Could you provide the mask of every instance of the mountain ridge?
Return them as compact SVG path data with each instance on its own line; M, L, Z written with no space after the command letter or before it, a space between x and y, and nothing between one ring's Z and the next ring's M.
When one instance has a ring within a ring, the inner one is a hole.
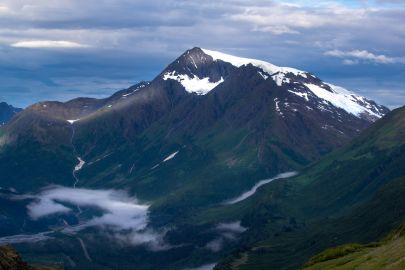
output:
M224 212L212 209L197 220L206 220L218 215L224 218L226 212L232 216L235 212L241 215L236 209L241 209L242 215L242 225L256 228L251 232L250 239L245 241L245 248L218 264L217 269L266 269L270 267L284 269L296 269L308 259L326 248L351 242L365 243L377 240L404 221L405 205L403 201L405 171L402 165L405 159L403 138L405 130L405 106L394 110L363 132L350 143L335 151L301 171L299 176L269 184L254 196L239 205L233 206ZM238 268L231 267L243 255L250 257ZM279 224L283 216L286 220L283 226ZM254 244L255 237L260 240ZM262 230L256 230L262 226Z
M276 199L299 189L288 179L268 184L276 189L267 196L260 196L267 186L262 187L252 196L240 203L244 206L260 197L260 205L239 209L239 203L223 212L224 202L237 197L261 181L289 171L305 171L309 165L334 150L347 145L379 117L373 117L373 110L381 114L388 110L353 94L329 85L309 73L239 58L225 61L205 53L203 49L194 48L179 56L151 81L141 83L103 100L79 98L66 103L45 102L34 105L14 118L6 127L2 138L13 135L15 140L0 147L0 183L3 189L14 194L36 193L51 185L90 189L121 189L151 207L148 228L158 229L173 228L167 232L165 239L174 246L166 252L177 256L171 258L150 253L139 247L124 248L113 252L111 259L101 255L112 253L108 244L95 253L94 236L91 231L80 232L80 236L86 243L94 265L110 265L135 249L140 252L130 259L146 268L160 261L171 261L167 268L182 269L198 262L217 261L234 248L254 242L268 223L276 220L275 230L287 230L301 226L302 220L315 218L317 212L279 201L274 206L272 198ZM24 232L28 230L36 232L66 225L63 221L65 216L58 213L37 223L31 220L24 224L22 218L12 219L17 211L3 206L5 220L14 222L5 225L8 231ZM61 241L69 242L68 247L58 246L52 256L57 256L61 249L74 257L84 267L91 263L82 253L78 240L63 234L39 247L43 251ZM331 191L334 182L325 184L325 189L319 196L323 200L329 196L334 209L342 201L350 207L359 200L351 198L340 200ZM339 106L323 98L327 93L343 98L338 101L362 108L360 112ZM20 244L27 254L38 252L33 244ZM232 236L216 238L224 226L232 231ZM302 178L300 190L310 193L305 187L307 181L321 179L317 178ZM363 193L366 200L376 191L371 187ZM273 212L278 207L286 208L286 214ZM24 201L18 208L19 213L24 211ZM150 259L142 264L145 253ZM80 213L75 217L68 217L75 223ZM189 233L196 235L195 239L189 239ZM294 198L301 198L299 193L293 193ZM319 205L321 215L327 214ZM309 196L308 205L315 203ZM381 183L388 179L381 178ZM186 254L186 259L179 261Z
M22 110L21 108L17 108L10 105L5 102L0 102L0 126L2 126L6 124L13 116L19 112L23 111Z
M294 170L309 163L335 148L344 144L375 120L371 114L352 114L313 94L302 82L325 87L322 91L332 93L333 89L309 73L289 68L279 68L267 62L231 56L195 47L185 52L170 64L153 81L140 83L102 100L79 98L64 103L56 102L44 102L32 105L17 116L6 127L2 138L3 146L12 148L22 144L36 145L44 149L53 149L50 154L64 156L64 165L73 167L77 159L72 147L72 142L82 158L90 165L126 145L137 148L139 153L146 150L138 143L145 144L145 139L156 142L157 134L161 134L159 144L153 143L158 148L179 144L186 145L190 142L201 140L205 141L200 147L204 148L208 141L204 137L214 134L220 140L232 134L242 134L238 141L224 152L227 165L242 162L238 155L250 156L247 165L263 167L270 177L285 170ZM377 110L387 112L386 108L376 105L362 98L355 101L362 100L367 101L363 106L370 106ZM61 183L66 182L71 173L65 169L61 169L66 175L62 177L60 173L50 178L65 179ZM253 151L247 148L238 154L233 149L241 148L242 144L249 144ZM128 170L136 165L138 160L121 168ZM211 90L202 88L208 84L216 84ZM199 92L187 91L186 87L194 87ZM43 171L34 174L43 179ZM353 96L347 95L347 101L352 102ZM46 162L50 164L55 163L55 158ZM37 156L51 156L42 152ZM87 171L86 164L80 173ZM113 167L127 162L121 161ZM184 81L191 81L184 87ZM298 88L306 92L298 93ZM125 157L129 153L121 153Z

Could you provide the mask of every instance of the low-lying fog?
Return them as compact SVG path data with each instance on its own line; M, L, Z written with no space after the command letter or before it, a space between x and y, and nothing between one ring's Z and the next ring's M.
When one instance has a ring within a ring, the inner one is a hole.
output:
M108 230L108 235L113 237L120 242L125 242L132 245L136 245L145 244L152 249L164 249L166 247L162 240L163 236L162 234L147 228L148 223L149 205L141 204L136 198L129 196L126 192L117 190L96 190L88 189L70 188L59 186L53 186L43 189L40 193L33 195L18 195L14 196L14 200L22 200L29 199L32 201L27 205L28 215L34 221L38 221L45 218L57 216L61 214L72 214L80 217L80 221L78 225L67 225L60 231L68 233L74 233L92 227ZM95 211L87 211L86 210L97 210L97 215L89 214Z

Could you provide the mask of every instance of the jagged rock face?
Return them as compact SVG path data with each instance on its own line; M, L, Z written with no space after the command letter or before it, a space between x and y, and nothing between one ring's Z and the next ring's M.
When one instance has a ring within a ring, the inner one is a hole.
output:
M171 79L176 80L183 85L187 92L202 95L207 93L214 88L233 72L237 68L231 64L220 61L216 61L210 56L206 54L199 48L194 48L187 51L172 63L163 71L159 77L165 80Z
M284 88L288 95L295 95L303 98L302 103L307 102L309 106L321 108L324 111L339 110L339 109L368 121L374 121L382 116L389 111L387 108L347 90L343 88L326 83L317 77L307 72L291 68L279 67L267 62L253 59L242 58L224 54L223 53L197 48L188 51L170 65L162 74L165 80L169 79L176 80L181 83L189 93L206 94L212 90L221 82L227 78L231 72L238 68L249 65L256 67L258 72L264 80L272 80L276 83L278 87ZM200 88L205 88L203 91L193 90L197 88L199 83Z

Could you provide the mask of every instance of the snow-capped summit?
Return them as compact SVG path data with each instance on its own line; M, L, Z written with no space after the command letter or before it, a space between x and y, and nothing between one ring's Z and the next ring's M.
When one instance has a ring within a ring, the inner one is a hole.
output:
M243 66L251 65L257 68L257 72L261 76L263 80L271 80L279 87L284 89L290 95L297 96L301 98L306 107L314 107L325 112L339 109L360 118L365 118L373 121L381 117L388 112L388 109L368 99L341 87L325 82L308 72L288 67L280 67L265 61L234 56L220 52L206 49L196 48L187 51L168 67L162 74L163 80L175 80L179 82L187 92L199 95L205 95L209 93L226 80L229 75L237 69ZM283 107L278 106L281 113ZM284 102L280 100L280 105Z
M201 49L204 53L212 57L214 61L219 60L232 64L234 66L238 67L251 64L252 65L262 69L265 72L271 74L283 73L284 74L290 73L296 76L301 76L306 78L306 74L307 72L299 70L294 68L284 67L280 67L265 61L240 57L235 56L215 51L205 49Z
M199 95L205 95L215 88L217 86L224 81L224 80L236 67L228 63L217 63L207 54L201 48L194 48L187 51L166 68L162 75L163 80L175 80L182 84L187 92Z

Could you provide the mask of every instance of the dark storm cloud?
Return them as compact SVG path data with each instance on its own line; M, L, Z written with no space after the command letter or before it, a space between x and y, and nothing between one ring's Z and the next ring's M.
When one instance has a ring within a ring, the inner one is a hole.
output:
M405 31L403 27L405 12L402 1L329 1L316 4L312 1L251 1L229 0L208 1L164 0L149 1L117 0L95 1L62 0L58 1L42 0L5 0L0 3L0 68L1 74L0 97L21 106L43 99L56 99L65 100L78 95L105 96L123 87L144 79L152 79L166 65L185 50L196 45L238 55L263 59L278 65L295 67L313 72L322 78L349 88L353 84L343 84L356 78L359 84L352 90L359 90L365 95L391 106L402 104L405 100L397 101L404 91L401 86L405 81L404 76L400 76L403 69ZM388 84L377 87L372 79L377 76ZM20 88L24 95L15 92ZM385 98L380 98L382 91Z

